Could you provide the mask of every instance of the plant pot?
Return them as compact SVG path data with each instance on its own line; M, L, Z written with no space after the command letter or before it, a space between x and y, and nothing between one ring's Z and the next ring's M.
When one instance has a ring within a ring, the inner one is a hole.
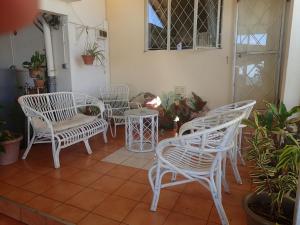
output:
M41 69L30 69L29 71L30 77L35 78L41 75L42 72Z
M258 195L254 193L250 193L245 197L244 204L244 208L246 212L247 218L247 225L276 225L276 223L271 221L271 220L256 213L249 207L249 205L254 204L258 204L265 205L265 204L270 202L271 200L269 196L265 193ZM282 211L284 215L288 218L292 218L293 216L294 206L294 202L290 199L285 198L283 201L282 206ZM292 223L292 219L291 219L290 223L291 225ZM285 224L290 224L288 223L282 223Z
M45 81L41 79L35 79L34 81L36 89L37 88L44 88Z
M82 56L84 63L84 64L89 65L93 65L93 63L95 59L95 57L90 55L82 55Z
M0 165L8 165L14 163L18 160L20 147L20 143L23 138L22 136L19 137L13 140L1 142L0 144L4 147L5 151L6 152L0 153Z

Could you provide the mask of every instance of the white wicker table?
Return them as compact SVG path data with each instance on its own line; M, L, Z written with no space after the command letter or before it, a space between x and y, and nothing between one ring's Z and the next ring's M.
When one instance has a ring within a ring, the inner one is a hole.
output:
M138 152L147 152L154 151L158 141L158 111L144 108L129 110L124 113L126 120L125 127L125 131L126 147L129 151Z

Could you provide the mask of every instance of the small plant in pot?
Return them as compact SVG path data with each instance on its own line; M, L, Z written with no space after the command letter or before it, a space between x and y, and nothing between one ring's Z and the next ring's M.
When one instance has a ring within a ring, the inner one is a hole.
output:
M267 104L267 109L265 113L253 112L253 120L244 120L243 123L254 130L253 137L249 140L248 158L252 172L250 174L255 187L255 192L248 195L245 199L244 204L247 216L247 221L248 225L273 225L277 224L286 225L291 225L293 222L293 212L294 210L300 165L300 153L299 130L298 130L300 118L298 114L300 111L300 106L296 106L289 111L283 103L278 107L272 104Z
M93 64L95 60L101 63L103 66L105 57L103 53L103 50L100 50L99 45L95 42L93 43L87 43L86 47L82 56L82 58L84 62L84 64L89 65L93 65Z
M45 84L45 82L43 78L39 75L34 79L35 87L38 88L44 88Z
M5 129L5 126L6 122L1 120L0 121L0 165L8 165L13 163L17 161L19 156L20 144L22 140L22 136L9 131Z
M23 67L29 70L29 73L32 78L35 78L39 76L43 73L42 68L44 66L46 58L45 54L43 54L37 51L35 51L35 52L32 56L30 62L27 61L23 62Z

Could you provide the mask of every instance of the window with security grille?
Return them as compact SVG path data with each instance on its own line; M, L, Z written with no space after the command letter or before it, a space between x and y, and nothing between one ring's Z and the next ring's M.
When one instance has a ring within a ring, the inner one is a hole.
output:
M147 8L146 50L176 50L187 49L210 48L217 48L221 47L221 36L222 14L222 4L223 0L146 0Z

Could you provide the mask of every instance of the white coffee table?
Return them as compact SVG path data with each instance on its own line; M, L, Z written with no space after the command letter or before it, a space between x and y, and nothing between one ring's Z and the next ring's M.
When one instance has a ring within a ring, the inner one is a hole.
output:
M137 109L129 110L124 113L126 120L125 127L125 131L126 147L129 151L138 152L147 152L154 151L158 141L158 111L145 108L140 108L142 109Z

